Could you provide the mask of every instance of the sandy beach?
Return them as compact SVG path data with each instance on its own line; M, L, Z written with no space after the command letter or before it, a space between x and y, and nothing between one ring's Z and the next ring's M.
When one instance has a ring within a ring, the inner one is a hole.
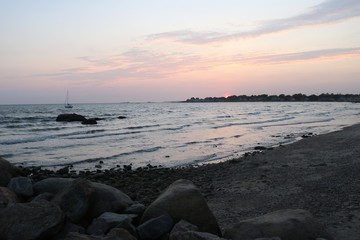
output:
M360 180L359 176L360 164L360 125L354 125L343 130L322 135L305 138L295 143L249 154L241 158L222 163L178 169L166 169L151 167L147 169L102 171L96 173L82 172L77 175L69 173L60 173L61 176L83 177L108 184L120 189L129 195L132 199L147 204L151 203L169 184L178 179L182 178L191 180L199 187L206 198L210 207L217 218L221 227L231 226L241 220L258 216L281 209L304 209L308 210L325 225L334 238L352 240L359 239L360 233ZM42 170L32 176L35 181L46 177L60 175Z

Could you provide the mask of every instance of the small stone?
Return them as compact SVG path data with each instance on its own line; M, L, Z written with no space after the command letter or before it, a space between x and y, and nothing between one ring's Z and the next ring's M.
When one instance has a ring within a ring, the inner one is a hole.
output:
M33 190L33 186L30 178L24 177L15 177L11 179L8 186L9 188L10 189L18 195L24 197L28 197L32 196L34 192Z
M167 233L169 233L173 226L173 221L170 215L166 214L164 214L156 218L151 219L145 222L136 228L140 239L143 240L154 240L158 239L162 236Z

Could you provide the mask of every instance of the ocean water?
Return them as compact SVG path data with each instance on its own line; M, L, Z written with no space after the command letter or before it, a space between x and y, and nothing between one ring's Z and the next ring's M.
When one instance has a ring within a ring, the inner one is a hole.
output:
M132 164L134 168L144 166L148 164L165 166L167 167L209 163L223 161L238 157L260 145L267 147L290 143L300 139L302 135L311 133L320 134L338 130L342 128L360 122L360 104L350 103L288 103L267 103L257 102L255 103L131 103L109 104L75 104L73 109L65 109L63 105L0 105L0 156L18 165L29 166L39 166L50 169L55 169L68 165L73 165L74 169L93 169L101 162L102 169L107 169L126 164ZM63 113L77 113L89 118L94 117L105 118L96 125L83 125L78 122L65 123L55 121L57 115ZM126 116L126 119L118 119L119 116Z

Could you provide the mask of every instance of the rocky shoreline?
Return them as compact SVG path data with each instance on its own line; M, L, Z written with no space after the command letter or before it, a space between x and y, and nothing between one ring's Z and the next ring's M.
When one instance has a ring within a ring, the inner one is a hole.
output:
M34 186L39 183L48 179L76 179L70 181L86 185L88 190L76 191L85 193L94 191L92 183L98 182L123 192L134 204L137 209L143 204L143 210L147 209L162 196L178 185L177 181L185 181L185 189L192 189L199 196L204 196L203 206L208 206L211 213L219 224L220 233L215 231L211 235L199 236L199 227L184 217L173 220L174 216L163 216L159 221L164 221L171 226L163 235L156 238L146 237L142 238L135 234L131 234L139 239L197 239L217 239L221 237L226 237L230 239L246 239L244 233L235 229L244 229L240 222L246 222L246 226L253 221L257 222L267 218L278 219L287 216L291 219L305 219L318 222L311 217L310 212L325 225L334 239L358 239L359 234L360 210L360 184L357 177L360 165L360 126L356 125L338 132L306 138L296 143L273 149L268 149L223 163L200 166L192 166L181 168L161 168L150 166L133 170L129 167L115 170L106 170L71 172L67 167L56 172L36 168L10 169L8 176L21 174L29 179ZM254 235L253 239L264 237L268 239L313 239L320 237L327 239L332 239L321 227L315 227L318 235L320 230L322 234L312 238L288 238L284 235ZM171 231L180 222L190 228L171 237ZM30 204L40 193L35 191L31 197L23 198L21 204ZM103 239L107 237L104 232L102 237L94 238L88 235L74 237L68 239ZM100 215L79 225L86 230ZM240 234L242 238L228 235L232 225L234 229L230 231L234 234ZM50 202L59 202L58 198L56 194L50 198ZM2 205L4 210L12 205L3 201ZM252 227L250 232L267 232L263 230L256 230ZM64 230L65 224L58 230L57 234ZM135 229L139 228L140 222L135 222ZM114 232L119 232L125 233L117 228ZM303 210L283 210L285 209L305 209ZM129 238L110 238L113 239L133 239ZM77 186L68 185L78 190ZM2 183L3 189L7 184ZM175 205L175 210L180 207ZM119 215L119 210L114 212ZM0 215L5 211L1 210Z

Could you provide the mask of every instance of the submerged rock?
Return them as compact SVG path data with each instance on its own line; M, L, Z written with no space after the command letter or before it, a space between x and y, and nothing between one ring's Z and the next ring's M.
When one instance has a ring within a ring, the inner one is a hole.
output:
M74 114L61 114L57 116L56 121L65 122L81 121L80 122L87 120L86 119L84 116L73 113Z
M93 118L89 119L87 119L82 121L81 123L84 125L93 125L97 124L97 120Z

